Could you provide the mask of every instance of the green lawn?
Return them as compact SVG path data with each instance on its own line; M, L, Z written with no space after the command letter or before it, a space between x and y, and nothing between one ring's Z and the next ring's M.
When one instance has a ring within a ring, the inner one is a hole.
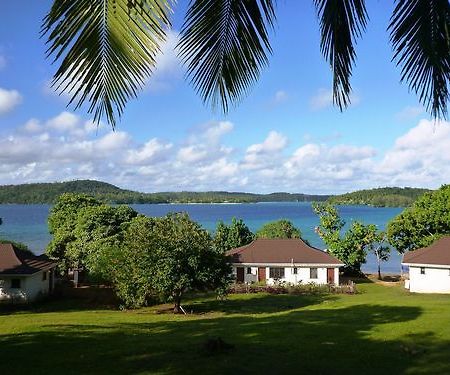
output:
M161 307L142 309L137 311L91 310L77 302L63 301L47 303L34 311L0 312L0 366L2 374L97 373L127 373L202 374L233 373L282 374L287 373L336 374L398 374L405 373L450 374L450 296L438 295L411 295L398 286L383 286L370 283L359 284L359 295L306 296L274 295L234 295L221 302L210 299L196 299L184 305L195 314L182 316L160 313ZM204 350L204 341L218 336L234 346L231 350L213 354Z

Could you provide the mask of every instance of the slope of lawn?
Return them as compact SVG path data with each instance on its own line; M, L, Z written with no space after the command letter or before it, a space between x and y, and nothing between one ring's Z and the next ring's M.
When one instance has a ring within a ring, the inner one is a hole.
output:
M133 311L123 311L103 309L91 310L79 302L63 301L50 302L35 309L11 312L0 310L0 359L1 373L8 374L100 374L144 373L179 374L268 373L361 374L450 374L450 295L410 295L399 286L384 286L371 283L358 284L360 293L356 295L306 296L278 295L232 295L225 301L217 301L213 298L196 299L185 303L185 307L194 314L185 316L176 316L161 312L161 306ZM216 353L204 349L206 339L220 337L234 348Z

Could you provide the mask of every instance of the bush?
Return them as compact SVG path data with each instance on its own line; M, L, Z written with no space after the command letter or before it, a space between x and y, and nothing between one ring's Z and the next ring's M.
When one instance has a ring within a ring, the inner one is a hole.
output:
M337 285L311 283L305 284L296 284L281 282L273 285L263 285L255 283L253 284L233 284L229 289L229 293L235 294L250 293L286 294L297 295L313 295L336 294L353 294L357 293L355 284L352 281L345 285L335 286Z

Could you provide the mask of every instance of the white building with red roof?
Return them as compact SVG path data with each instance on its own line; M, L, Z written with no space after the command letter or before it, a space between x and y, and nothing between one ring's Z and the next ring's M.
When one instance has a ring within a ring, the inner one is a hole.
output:
M35 300L52 292L54 285L54 271L57 264L44 255L37 256L30 252L19 249L10 243L4 244L0 244L0 302L30 302Z
M231 259L234 277L237 282L243 282L247 283L258 282L264 282L268 284L272 284L280 281L296 284L301 283L332 284L339 285L339 270L344 264L336 258L325 252L310 246L300 239L257 239L247 245L228 251L227 254Z
M446 236L436 241L430 246L407 252L403 255L402 265L409 267L409 277L405 282L405 287L412 292L425 293L450 293L450 236Z

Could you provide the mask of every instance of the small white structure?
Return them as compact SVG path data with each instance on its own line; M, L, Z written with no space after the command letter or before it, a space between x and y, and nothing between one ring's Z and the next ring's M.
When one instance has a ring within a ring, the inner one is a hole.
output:
M409 267L409 279L405 280L405 287L412 292L423 293L450 293L450 237L443 237L435 242L430 246L405 253L401 264Z
M308 245L300 239L258 239L245 246L228 251L227 255L231 257L232 261L233 274L236 281L248 283L259 282L264 282L268 284L273 284L280 281L295 284L301 283L332 284L339 285L339 268L345 265L334 257L321 250L312 247Z
M8 302L12 303L21 302L30 302L36 300L38 297L48 295L53 291L54 285L54 271L56 264L48 259L45 255L37 256L29 252L21 250L10 244L0 244L0 302Z

